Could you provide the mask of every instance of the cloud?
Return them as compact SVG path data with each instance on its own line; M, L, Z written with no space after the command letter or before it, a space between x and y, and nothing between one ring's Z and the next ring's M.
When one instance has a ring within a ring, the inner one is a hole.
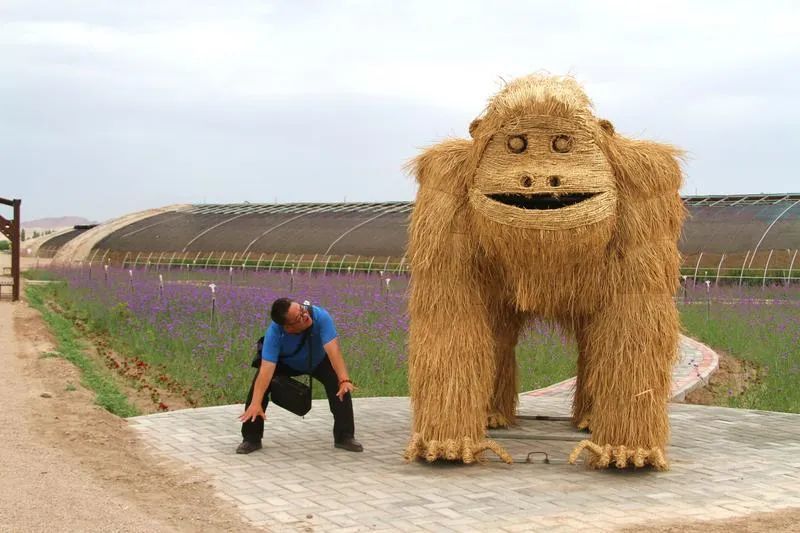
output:
M0 174L15 177L8 193L24 197L32 217L73 213L101 219L136 209L181 201L338 200L412 200L415 188L400 168L416 149L448 135L465 135L467 125L505 80L534 71L574 74L586 87L599 115L611 119L622 133L671 142L689 150L686 193L721 193L796 190L792 158L798 147L796 94L800 88L800 43L795 34L800 17L796 3L708 2L568 2L344 2L182 1L102 2L98 0L51 2L6 0L0 8L0 97L5 104L0 121Z

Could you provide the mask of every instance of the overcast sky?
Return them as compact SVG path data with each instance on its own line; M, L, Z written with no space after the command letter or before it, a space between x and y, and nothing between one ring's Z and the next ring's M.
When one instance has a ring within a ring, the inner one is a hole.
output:
M73 215L102 220L143 209L177 203L413 200L415 181L403 173L402 165L425 146L452 135L467 136L467 127L505 80L537 71L573 75L585 86L599 116L609 118L622 134L670 142L690 152L684 194L800 192L800 110L800 2L744 2L454 1L354 1L52 0L0 0L0 197L22 197L24 218Z

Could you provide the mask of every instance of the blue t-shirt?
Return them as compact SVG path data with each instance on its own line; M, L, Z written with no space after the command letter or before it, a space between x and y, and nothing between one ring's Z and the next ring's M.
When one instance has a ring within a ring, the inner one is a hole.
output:
M296 370L304 372L308 370L308 340L304 345L295 355L290 356L297 348L303 336L304 332L297 334L286 333L283 328L272 321L265 334L262 352L262 360L287 365ZM312 348L311 368L314 369L325 357L324 345L333 340L338 336L332 317L325 309L318 306L313 306L313 323L311 327L310 340Z

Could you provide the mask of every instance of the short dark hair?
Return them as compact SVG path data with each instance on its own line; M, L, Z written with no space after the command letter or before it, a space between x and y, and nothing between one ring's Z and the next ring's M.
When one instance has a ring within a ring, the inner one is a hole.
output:
M287 314L290 306L293 302L291 299L283 297L277 299L273 302L270 314L272 321L281 326L285 325Z

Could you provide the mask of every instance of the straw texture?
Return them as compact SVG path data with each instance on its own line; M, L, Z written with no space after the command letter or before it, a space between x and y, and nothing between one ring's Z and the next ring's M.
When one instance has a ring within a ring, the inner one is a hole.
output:
M409 374L414 429L405 457L473 462L487 449L510 461L504 450L486 438L486 428L513 425L516 411L517 381L514 348L525 320L537 318L553 321L576 335L580 353L573 416L576 425L590 428L593 436L573 451L572 460L588 449L590 465L597 467L652 464L657 470L668 467L663 451L669 436L666 408L672 364L676 356L679 322L671 296L677 287L680 261L677 243L685 213L678 191L681 184L680 151L668 145L628 139L616 134L610 122L594 117L590 101L573 78L530 76L511 82L491 100L482 115L470 125L471 140L449 139L428 149L409 164L420 185L409 231L409 253L413 263L410 299Z

